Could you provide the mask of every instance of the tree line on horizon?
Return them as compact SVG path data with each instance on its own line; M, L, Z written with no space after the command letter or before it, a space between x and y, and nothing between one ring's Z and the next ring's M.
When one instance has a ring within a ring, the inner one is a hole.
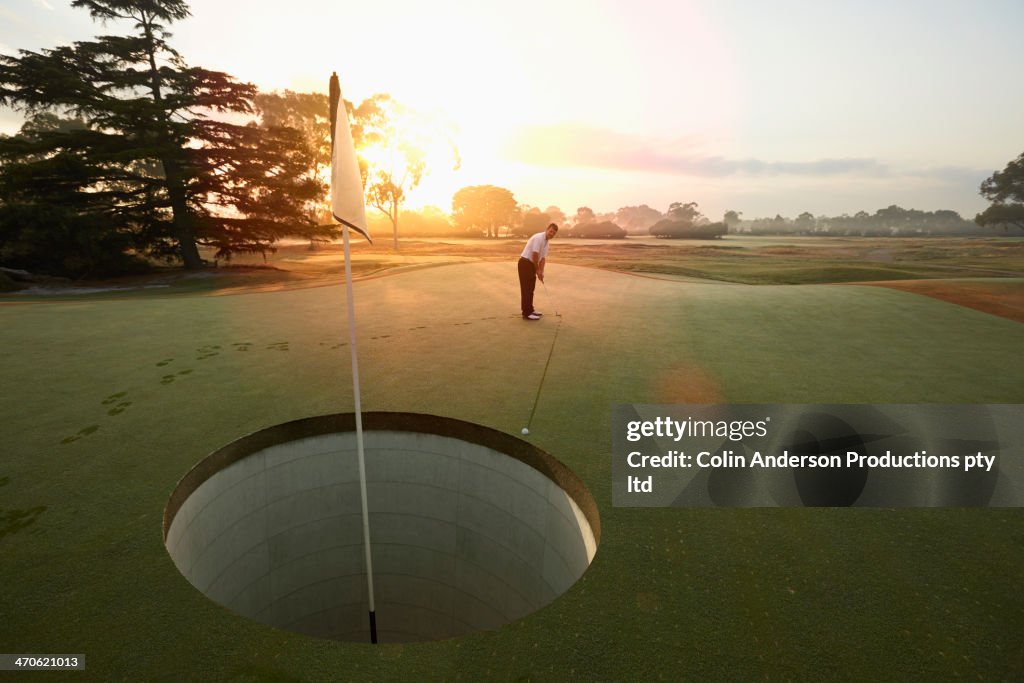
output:
M327 94L263 92L224 73L190 65L168 42L167 26L190 15L184 0L73 0L72 7L88 10L95 21L132 26L126 32L36 52L21 50L18 56L0 55L0 105L23 111L27 119L18 134L0 137L0 266L81 278L121 274L147 268L155 259L180 264L189 270L206 266L199 249L219 260L241 253L268 253L283 237L326 242L340 235L326 207L330 141ZM358 105L345 101L360 157L367 206L377 209L384 229L389 227L397 250L400 223L407 235L525 236L557 222L567 236L612 238L643 234L665 237L714 238L730 232L820 234L952 234L983 226L1024 227L1024 154L981 184L981 193L993 204L971 224L952 211L925 212L894 206L851 216L742 219L739 211L727 211L720 222L706 218L695 202L673 202L664 213L643 204L601 214L582 206L569 216L553 205L543 209L518 203L510 190L490 185L465 186L453 195L450 215L439 209L405 211L405 201L432 164L460 165L458 150L448 137L449 154L431 158L426 149L444 131L426 126L416 113L384 94L376 94Z
M449 214L434 206L402 211L404 234L411 236L462 237L525 237L544 230L552 221L562 228L560 236L609 239L651 235L666 238L715 239L727 234L835 236L936 236L992 234L991 225L967 220L954 210L923 211L891 205L871 213L864 211L836 216L820 215L804 212L793 218L777 216L744 219L741 211L727 210L720 221L712 221L701 212L696 202L673 202L664 213L647 205L621 207L614 212L598 213L588 207L579 207L575 214L567 214L555 205L544 209L517 203L511 191L493 186L475 186L459 190L453 204L453 212Z

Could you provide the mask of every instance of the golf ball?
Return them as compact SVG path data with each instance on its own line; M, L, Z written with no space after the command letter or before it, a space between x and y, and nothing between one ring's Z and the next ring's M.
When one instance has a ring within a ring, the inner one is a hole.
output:
M525 435L529 434L529 430L527 427L523 427L521 431L522 434Z

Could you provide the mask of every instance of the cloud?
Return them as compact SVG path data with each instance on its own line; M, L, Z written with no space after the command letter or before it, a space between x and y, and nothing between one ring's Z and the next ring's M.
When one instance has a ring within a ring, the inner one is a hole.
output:
M986 174L970 168L950 167L910 170L896 168L877 159L852 157L824 158L807 161L770 160L753 158L734 159L705 153L706 143L698 137L667 140L565 123L556 125L524 127L518 130L504 147L503 154L513 160L541 166L560 168L594 168L631 172L649 172L715 178L741 175L759 177L791 176L804 177L868 176L876 178L912 176L947 182L979 182Z
M690 159L676 159L676 165L678 171L688 171L696 175L713 176L724 176L740 174L755 176L797 175L808 176L831 176L853 174L869 174L875 176L889 175L890 171L888 167L874 159L862 158L827 158L804 162L784 161L769 161L757 159L728 159L720 157L705 157Z
M938 181L952 185L960 185L977 187L997 169L990 170L967 167L942 166L944 167L931 167L913 172L911 174L924 178Z

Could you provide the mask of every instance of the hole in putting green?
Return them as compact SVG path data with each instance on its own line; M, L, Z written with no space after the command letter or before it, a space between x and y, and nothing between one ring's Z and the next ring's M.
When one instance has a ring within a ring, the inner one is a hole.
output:
M580 578L592 562L600 536L600 522L593 498L575 475L551 456L511 435L453 419L406 413L363 413L363 419L377 628L380 643L440 640L497 628L522 618L558 598ZM272 427L229 444L197 464L175 488L164 514L164 544L180 572L205 595L240 615L277 627L320 638L369 643L367 586L353 414L311 418Z

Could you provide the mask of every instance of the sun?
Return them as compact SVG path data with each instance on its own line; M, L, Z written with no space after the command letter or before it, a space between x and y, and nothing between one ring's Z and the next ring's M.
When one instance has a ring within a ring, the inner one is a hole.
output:
M387 115L385 124L370 129L356 151L369 165L369 182L388 179L404 188L406 196L405 208L417 208L428 205L447 207L459 181L459 172L462 162L458 127L442 114L422 111L392 100L387 106Z

